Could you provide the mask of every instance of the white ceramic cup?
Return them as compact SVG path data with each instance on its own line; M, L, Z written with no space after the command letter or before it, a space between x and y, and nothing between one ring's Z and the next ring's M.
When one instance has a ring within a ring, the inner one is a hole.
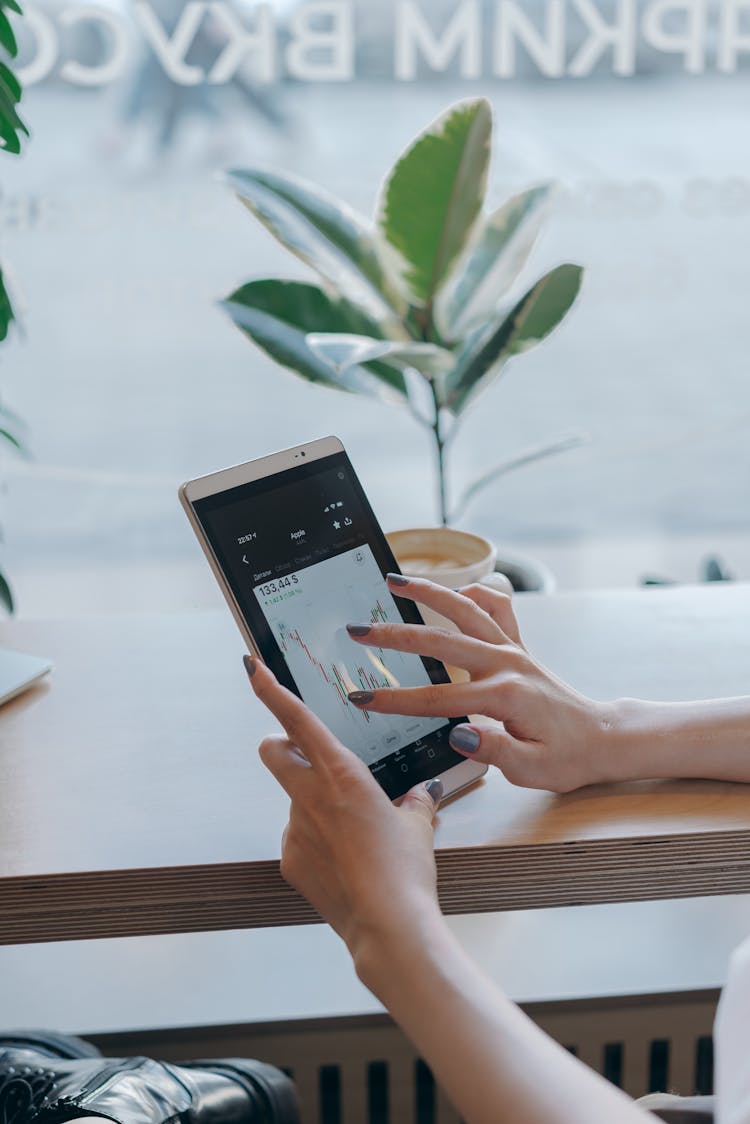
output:
M426 578L437 584L451 588L459 588L476 582L504 593L513 593L511 583L505 575L495 572L496 546L478 535L447 527L435 527L399 530L389 533L386 537L403 573L411 577ZM419 606L426 623L434 626L456 628L452 623L423 606Z

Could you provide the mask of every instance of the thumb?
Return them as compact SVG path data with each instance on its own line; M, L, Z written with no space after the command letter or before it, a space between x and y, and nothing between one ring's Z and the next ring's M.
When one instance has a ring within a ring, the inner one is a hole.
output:
M400 807L409 813L420 816L431 826L435 814L442 798L444 789L443 782L437 778L424 783L420 784L408 791L401 801Z
M502 769L509 752L518 748L518 741L501 726L487 726L473 724L461 724L453 728L449 735L449 743L454 750L471 759L495 766Z

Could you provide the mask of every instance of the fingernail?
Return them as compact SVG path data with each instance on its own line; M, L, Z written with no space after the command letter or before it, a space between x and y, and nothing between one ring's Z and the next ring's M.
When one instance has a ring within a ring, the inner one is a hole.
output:
M386 577L389 583L398 586L404 586L410 583L408 578L401 574L393 573L388 573Z
M475 730L468 726L456 726L449 734L449 743L453 748L464 752L473 753L477 751L479 747L481 739L480 734Z
M251 655L247 654L243 656L243 661L248 677L252 679L256 670L256 661Z
M358 691L350 692L347 696L350 702L356 705L363 705L372 701L374 697L374 692L366 690L364 691Z
M443 783L439 778L435 778L426 784L426 791L433 801L436 808L439 805L444 793L444 787Z
M371 625L366 625L346 624L346 630L351 636L360 637L367 635L371 629Z

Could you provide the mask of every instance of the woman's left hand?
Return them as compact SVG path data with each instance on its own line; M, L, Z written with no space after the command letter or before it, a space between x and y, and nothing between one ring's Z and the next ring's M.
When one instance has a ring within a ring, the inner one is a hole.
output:
M475 1124L495 1124L500 1119L521 1120L528 1124L647 1124L649 1115L552 1041L496 989L468 958L441 918L437 903L432 824L435 806L424 785L412 790L395 808L361 761L337 741L325 726L259 662L249 660L252 688L284 727L287 737L266 738L260 748L261 757L289 794L292 802L290 820L283 842L282 872L347 942L360 979L379 997L452 1100L462 1119Z
M258 748L262 760L291 798L290 818L282 842L281 875L303 895L344 940L356 961L371 943L425 924L439 914L433 846L433 817L443 789L439 780L419 785L406 794L399 807L394 806L361 760L342 744L297 696L281 686L267 667L251 657L244 658L254 692L280 723L287 735L266 737Z

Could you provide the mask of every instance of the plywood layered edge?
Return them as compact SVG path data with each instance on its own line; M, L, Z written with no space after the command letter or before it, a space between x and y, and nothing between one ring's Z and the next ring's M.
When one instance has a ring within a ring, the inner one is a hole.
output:
M276 861L9 877L0 880L0 944L25 943L308 924L320 922L319 916L282 878ZM484 912L750 892L750 830L674 835L666 839L636 838L444 850L437 853L440 902L446 914Z

